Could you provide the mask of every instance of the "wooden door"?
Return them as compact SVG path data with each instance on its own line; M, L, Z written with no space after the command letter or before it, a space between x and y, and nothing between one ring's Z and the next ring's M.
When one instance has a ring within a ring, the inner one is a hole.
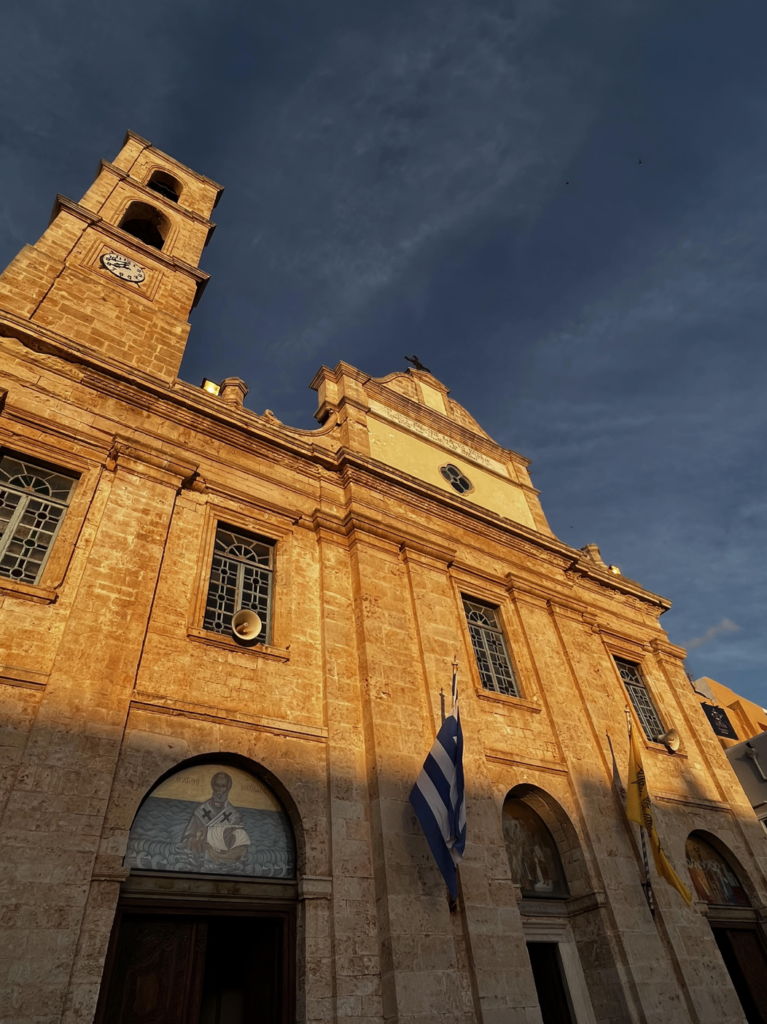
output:
M767 953L755 927L713 927L715 938L743 1008L748 1024L767 1024Z
M207 928L204 921L191 918L122 914L116 924L117 932L106 968L102 995L96 1017L97 1024L198 1024Z

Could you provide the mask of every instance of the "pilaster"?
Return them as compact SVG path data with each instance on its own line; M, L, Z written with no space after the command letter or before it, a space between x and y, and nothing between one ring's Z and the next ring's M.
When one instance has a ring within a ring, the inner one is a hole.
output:
M435 736L432 719L425 706L421 660L415 637L408 585L397 542L356 528L350 539L360 676L363 680L365 740L381 959L384 1018L399 1022L474 1024L475 1016L465 974L458 970L458 958L444 885L409 803L409 792Z
M17 1020L57 1019L62 1011L131 695L175 497L182 481L195 467L172 462L157 452L117 447L114 476L101 482L110 490L53 665L0 826L0 858L5 882L4 903L12 909L5 917L1 1002Z

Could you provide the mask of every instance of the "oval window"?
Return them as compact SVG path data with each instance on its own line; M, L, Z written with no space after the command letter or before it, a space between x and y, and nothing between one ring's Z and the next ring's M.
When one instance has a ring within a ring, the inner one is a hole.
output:
M465 494L473 489L473 486L466 476L462 473L458 467L452 464L446 464L440 468L440 472L444 479L452 486L454 490L461 494Z
M245 875L276 878L294 878L293 836L289 820L274 794L259 778L227 765L205 763L181 770L160 784L141 805L131 828L124 865L135 869Z

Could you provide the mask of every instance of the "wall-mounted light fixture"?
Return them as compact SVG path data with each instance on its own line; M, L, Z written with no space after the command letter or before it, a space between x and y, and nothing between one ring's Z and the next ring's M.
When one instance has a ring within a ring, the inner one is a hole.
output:
M202 389L211 394L217 396L220 394L220 385L204 377L201 384Z
M621 572L619 568L615 565L610 565L609 564L608 569L612 574L617 575L621 575Z

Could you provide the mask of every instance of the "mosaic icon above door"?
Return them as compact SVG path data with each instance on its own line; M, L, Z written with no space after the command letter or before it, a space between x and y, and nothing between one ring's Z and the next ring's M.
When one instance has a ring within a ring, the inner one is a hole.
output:
M160 784L142 804L131 827L125 860L126 867L143 870L252 876L274 878L293 878L295 869L292 829L284 811L270 790L259 779L231 766L204 764L181 770Z
M686 842L686 853L688 869L697 897L709 905L718 906L751 907L751 903L738 878L722 854L697 834L692 833Z

